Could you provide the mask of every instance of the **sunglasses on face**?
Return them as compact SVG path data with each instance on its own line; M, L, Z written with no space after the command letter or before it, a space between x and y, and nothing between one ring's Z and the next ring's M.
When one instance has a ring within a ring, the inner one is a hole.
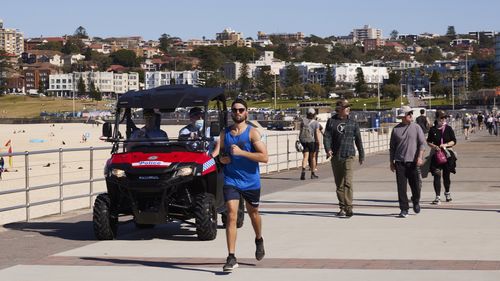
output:
M231 111L233 113L237 113L237 112L241 113L245 112L246 109L244 108L232 108Z

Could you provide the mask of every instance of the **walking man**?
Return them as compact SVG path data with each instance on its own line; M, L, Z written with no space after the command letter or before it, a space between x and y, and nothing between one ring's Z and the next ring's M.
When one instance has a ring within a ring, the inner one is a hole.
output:
M305 181L306 167L308 162L311 172L311 179L315 179L319 177L315 174L316 166L317 166L316 157L319 151L319 143L320 127L319 123L315 119L315 115L316 113L314 108L309 108L307 112L307 118L304 118L301 123L301 129L299 135L299 140L304 148L303 151L302 169L300 179Z
M336 186L336 191L340 210L337 215L340 217L347 217L349 218L353 216L353 208L352 204L353 196L353 188L352 184L353 170L353 164L355 160L355 145L359 154L359 164L361 165L364 160L364 151L358 123L349 117L350 105L348 101L344 99L336 102L336 114L327 120L324 137L324 146L328 157L331 157L331 163Z
M416 122L422 129L425 135L426 134L428 133L430 128L430 124L425 114L425 109L421 109L420 112L421 115L420 116L416 118Z
M250 217L255 234L255 239L256 249L255 256L257 260L261 260L265 254L262 233L262 227L261 218L258 210L260 199L260 191L261 187L259 167L259 162L263 163L267 163L268 159L267 149L258 131L246 123L248 115L246 102L241 99L236 99L231 106L231 116L235 124L225 130L220 139L221 147L220 161L224 165L224 197L228 213L226 227L226 235L228 255L223 271L229 272L238 267L237 260L235 256L235 250L237 230L236 226L238 209L240 197L245 200L247 211Z
M390 170L396 173L399 205L401 210L400 217L406 218L408 215L409 206L407 194L407 183L409 183L412 194L413 210L417 215L420 211L420 204L419 206L421 188L420 181L420 174L417 168L423 164L423 156L426 142L424 134L421 127L417 124L412 122L413 116L413 110L408 106L402 106L402 112L398 115L398 119L402 119L401 123L395 126L391 134L390 143Z

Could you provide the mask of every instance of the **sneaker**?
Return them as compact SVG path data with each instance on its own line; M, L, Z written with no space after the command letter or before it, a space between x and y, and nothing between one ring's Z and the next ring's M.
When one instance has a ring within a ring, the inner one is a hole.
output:
M238 264L236 258L233 256L228 256L226 260L226 262L223 267L223 271L226 272L231 272L233 269L238 268Z
M305 180L305 171L302 171L301 173L300 180Z
M413 209L416 214L420 213L421 209L420 204L417 202L413 204Z
M256 249L255 254L255 258L259 261L263 259L265 255L264 244L263 238L262 237L259 239L255 239Z
M351 210L347 210L345 215L346 215L347 218L351 218L353 215L353 211Z
M431 202L431 204L438 205L442 204L441 203L440 196L436 196L436 199L435 197L434 201Z
M311 175L311 179L316 179L320 177L315 174L313 172Z
M406 210L402 210L399 215L399 217L404 218L408 217L408 211Z
M447 202L451 202L452 200L451 195L448 191L447 193L445 192L446 203Z
M345 210L341 210L337 213L337 217L346 217L346 213L343 211Z

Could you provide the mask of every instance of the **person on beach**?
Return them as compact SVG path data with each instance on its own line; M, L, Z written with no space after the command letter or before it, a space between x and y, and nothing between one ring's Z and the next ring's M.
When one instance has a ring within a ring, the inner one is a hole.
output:
M345 217L349 218L353 216L353 186L352 182L353 174L353 165L355 161L355 148L357 148L359 156L359 165L363 164L365 156L359 126L357 122L349 116L350 112L350 103L345 99L336 102L336 114L328 119L326 126L323 140L326 153L328 158L331 158L331 164L336 186L336 192L339 203L340 210L337 214L338 217Z
M268 154L266 146L262 139L260 134L257 129L248 125L246 121L248 117L247 105L245 101L241 99L236 99L231 106L231 116L234 124L226 129L220 136L221 151L219 157L220 162L224 165L224 186L223 191L227 209L226 238L227 243L228 255L226 262L223 267L223 271L230 272L239 266L235 255L237 228L236 226L239 201L241 197L245 200L247 212L251 220L255 236L255 242L256 246L255 257L259 261L265 256L264 243L262 236L262 224L259 209L261 185L260 176L259 163L268 163Z
M401 211L399 216L403 218L407 218L409 206L407 192L407 184L409 184L412 194L413 209L416 214L420 213L420 203L421 184L420 173L418 169L423 163L423 154L425 150L425 146L426 142L424 134L421 127L412 121L413 117L413 110L408 106L402 106L400 114L396 117L403 120L393 128L390 139L390 170L396 173L399 206Z

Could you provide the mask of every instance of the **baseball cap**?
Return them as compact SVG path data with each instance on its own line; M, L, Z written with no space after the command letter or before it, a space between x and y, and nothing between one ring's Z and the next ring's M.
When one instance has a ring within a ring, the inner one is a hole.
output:
M194 108L191 108L189 112L189 116L193 116L198 115L203 113L203 110L201 108L197 107L192 107Z
M440 109L441 110L437 110L435 115L436 117L436 119L445 118L449 117L449 116L445 111Z
M311 107L312 108L308 108L307 113L308 114L316 114L316 113L315 109Z
M409 106L403 106L401 107L401 111L398 115L397 118L401 118L400 119L404 117L411 112L412 113L413 113L413 109Z
M154 109L145 109L147 108L143 109L143 115L153 116L155 113Z

